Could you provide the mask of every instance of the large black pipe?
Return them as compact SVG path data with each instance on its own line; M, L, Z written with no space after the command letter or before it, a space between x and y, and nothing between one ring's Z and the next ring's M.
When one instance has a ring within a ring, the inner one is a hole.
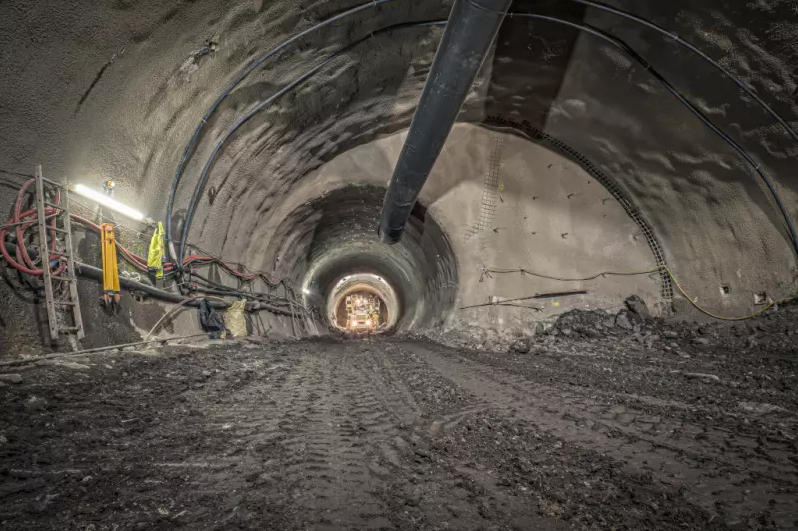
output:
M159 289L151 285L120 277L120 287L130 291L137 291L151 296L164 302L179 303L185 301L186 297L178 294ZM103 273L102 269L78 262L75 262L77 276L101 282L103 281ZM247 301L245 308L248 311L264 310L273 313L288 316L296 315L289 311L261 301ZM207 303L212 307L222 309L229 307L231 303L211 300ZM3 243L10 254L16 253L16 244L7 241ZM37 250L28 247L28 252L32 259L37 259ZM192 301L185 304L189 306L198 306L200 301ZM221 294L228 295L226 292Z
M493 43L512 0L455 0L443 37L437 51L403 148L396 166L383 203L379 231L380 236L385 243L394 244L399 242L414 205L439 155L470 89Z
M120 287L130 291L138 291L156 298L165 302L179 303L184 301L187 297L160 289L150 285L122 277L120 277ZM291 316L291 312L286 310L261 301L248 301L245 307L246 311L252 311L265 310L277 314ZM103 273L102 269L76 262L77 275L86 278L92 279L99 282L103 281ZM222 309L229 307L231 303L227 302L209 300L208 303L211 307ZM199 301L186 302L186 306L199 306ZM219 292L218 295L231 295L227 293Z

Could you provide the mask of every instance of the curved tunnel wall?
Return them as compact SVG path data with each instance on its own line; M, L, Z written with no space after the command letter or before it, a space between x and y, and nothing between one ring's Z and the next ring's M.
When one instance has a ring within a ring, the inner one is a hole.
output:
M452 309L458 284L457 265L448 238L422 206L415 207L408 228L407 237L398 245L388 247L379 241L374 228L374 219L378 215L385 189L374 185L351 185L327 191L323 196L309 199L300 193L294 199L306 201L280 219L279 225L264 245L265 253L277 270L289 272L296 285L302 286L308 302L319 307L325 307L336 285L343 277L361 273L369 273L384 278L396 292L400 311L395 325L398 330L434 326L441 323Z
M436 284L445 287L456 281L456 310L447 317L486 327L528 327L533 320L550 317L574 308L618 308L629 294L636 293L646 299L655 311L662 311L661 277L656 273L622 277L611 276L576 282L555 280L516 273L487 274L485 268L513 269L521 267L545 275L563 278L587 278L601 271L648 271L657 263L641 228L603 186L579 164L543 146L506 131L495 131L460 123L453 130L420 198L428 208L423 233L431 248L427 256L439 263L446 255L432 244L439 239L433 236L442 230L451 246L458 275L445 275ZM296 192L300 198L313 194L313 189L344 181L367 184L385 182L401 150L406 131L352 149L308 175ZM517 306L484 306L460 309L493 301L577 289L589 291L583 295L559 297L543 301L524 301ZM367 227L375 238L373 217ZM280 220L284 215L278 210L273 215ZM379 199L373 207L379 211Z
M232 6L210 1L27 2L11 0L0 5L3 61L0 159L6 169L26 171L42 162L48 175L97 184L110 175L118 179L117 197L158 218L165 214L165 197L180 156L202 114L243 66L296 31L358 2L245 2ZM571 145L617 181L657 233L673 270L704 304L729 311L750 309L752 291L780 295L795 289L797 272L780 220L762 186L733 152L658 86L644 69L589 36L543 22L512 18L504 25L496 46L460 117L477 123L489 115L525 120ZM378 36L341 57L245 126L214 165L190 239L221 256L289 275L263 245L290 196L302 188L307 175L344 152L407 127L441 32L429 27L398 30ZM646 16L707 50L783 114L795 123L795 30L786 24L791 8L785 3L691 2L618 2L613 4ZM623 37L714 120L744 144L771 174L792 216L798 214L796 186L791 178L798 149L764 113L740 96L734 85L678 46L633 23L569 2L518 2L513 10L543 11L594 24ZM450 3L397 0L363 12L305 38L282 53L238 88L210 121L178 195L178 206L184 205L203 161L234 119L325 56L376 29L405 21L445 19ZM31 316L22 303L14 314ZM720 294L718 286L731 285L729 295ZM212 53L206 42L219 43Z
M378 298L379 302L377 309L380 313L379 325L385 330L394 330L403 314L403 309L399 303L398 294L384 278L372 273L359 273L344 276L336 283L327 297L326 308L326 316L333 329L346 329L349 324L347 319L346 296L364 293Z

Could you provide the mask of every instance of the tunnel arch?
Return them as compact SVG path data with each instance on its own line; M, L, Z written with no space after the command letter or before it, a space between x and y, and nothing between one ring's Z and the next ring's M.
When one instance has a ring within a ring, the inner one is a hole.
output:
M376 317L371 325L367 323L367 332L389 332L394 330L402 314L396 292L388 281L377 275L370 273L357 273L343 276L335 284L327 297L326 314L330 328L337 331L362 331L362 325L359 329L357 325L362 323L352 323L350 317L352 312L349 302L351 297L358 297L369 296L378 302L375 306Z
M657 241L653 236L650 225L644 222L640 225L646 234L646 239L650 242L652 251L656 257L657 265L664 266L665 264L663 253ZM663 286L662 295L668 297L673 297L670 279L663 278L662 282ZM324 156L329 157L341 152L340 150L347 144L335 142L335 151L329 152ZM766 216L770 216L773 214L766 209L762 209L762 211ZM421 26L426 27L433 24L430 22L422 22ZM359 141L364 142L368 141L368 137L361 137ZM633 217L639 215L635 212L632 212L632 209L629 209L630 213ZM622 203L623 205L625 201L621 198ZM354 41L356 44L362 41ZM395 26L388 26L389 29ZM750 183L745 185L750 187ZM310 152L313 152L312 147ZM343 49L348 50L348 48Z
M127 3L44 2L34 6L13 0L2 4L5 33L20 53L11 55L2 87L7 108L26 111L2 113L2 129L14 132L0 148L1 155L22 171L42 162L48 174L99 186L108 175L117 178L117 197L157 219L165 219L170 180L195 129L218 96L253 61L297 33L355 6L357 1L310 2L274 2L221 5L210 0ZM776 205L735 153L652 80L648 72L601 43L543 22L512 17L507 22L461 113L460 123L487 124L496 119L541 132L569 147L618 185L659 243L656 264L666 263L694 297L708 306L733 313L755 309L752 293L792 293L798 282L798 273ZM377 35L345 52L244 126L214 163L188 239L209 252L285 278L295 278L287 260L277 260L266 243L275 227L274 215L308 177L350 151L402 132L408 125L437 45L440 28L431 24L447 17L451 1L391 0L371 7L296 40L235 89L203 127L176 198L178 222L206 159L232 123L303 73L367 35ZM703 112L738 141L771 177L790 215L798 215L798 188L790 178L798 149L773 116L739 96L740 85L685 48L687 42L717 62L789 124L798 116L792 98L795 64L779 24L789 13L784 6L747 5L731 11L726 0L712 0L697 8L682 0L666 3L617 1L613 8L667 28L664 36L648 26L580 2L516 2L514 7L597 27L626 41ZM461 245L429 197L424 202L456 248ZM675 295L676 315L690 315L682 297ZM41 31L40 22L53 19L69 20ZM529 238L532 228L518 229L519 238ZM347 183L329 182L330 191ZM133 232L122 237L141 243ZM746 35L759 39L757 48ZM732 287L723 295L718 286Z
M408 28L443 26L444 20L403 23L386 27L366 35L332 54L327 59L308 70L298 78L256 105L234 123L210 153L200 175L184 221L186 225L183 229L178 248L179 263L184 255L184 249L196 205L217 156L236 131L264 108L268 108L276 100L291 91L342 55L380 34ZM657 72L653 69L649 63L623 41L597 28L549 16L531 13L513 12L511 16L558 23L602 39L619 48L622 52L645 68L686 107L708 127L739 153L759 175L770 191L783 216L795 249L798 254L798 240L790 216L769 179L742 147L715 126L706 116L684 97ZM185 166L190 159L194 145L199 139L204 126L231 91L255 69L300 38L324 27L328 24L355 14L360 11L394 0L381 0L370 4L364 4L338 14L292 36L265 55L250 64L220 96L206 113L185 151L178 168L169 202L167 216L167 237L172 239L171 221L174 196ZM644 20L600 5L581 1L579 3L602 9L614 14L620 14L631 20L657 30L696 53L749 93L758 104L775 117L788 133L798 139L798 134L771 108L753 92L726 70L697 49L654 24L646 24ZM655 246L651 249L658 254Z
M302 287L307 304L327 309L336 286L343 277L365 274L375 275L384 279L396 295L396 303L389 305L396 314L390 327L400 330L438 325L452 312L458 284L457 263L447 235L423 205L416 205L408 229L408 237L398 246L386 246L380 243L374 228L374 216L378 215L385 188L371 185L349 185L330 190L322 196L311 197L282 218L265 252L274 262L276 268L289 271L295 284Z

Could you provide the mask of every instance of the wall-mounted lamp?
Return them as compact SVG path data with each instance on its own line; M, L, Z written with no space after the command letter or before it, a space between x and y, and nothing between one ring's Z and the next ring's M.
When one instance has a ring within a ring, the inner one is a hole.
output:
M82 184L78 184L73 187L74 192L83 197L137 221L144 222L148 221L144 214L102 193L89 188Z

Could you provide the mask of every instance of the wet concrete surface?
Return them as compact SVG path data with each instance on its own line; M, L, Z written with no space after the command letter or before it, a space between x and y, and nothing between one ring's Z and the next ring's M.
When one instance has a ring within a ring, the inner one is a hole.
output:
M789 318L755 324L752 335L707 333L710 344L697 343L686 333L648 343L614 337L536 337L527 353L488 353L399 338L352 341L252 342L168 347L159 351L109 354L17 371L21 379L0 381L0 527L5 530L58 529L634 529L790 529L798 525L798 394L796 390L796 347L782 331Z

